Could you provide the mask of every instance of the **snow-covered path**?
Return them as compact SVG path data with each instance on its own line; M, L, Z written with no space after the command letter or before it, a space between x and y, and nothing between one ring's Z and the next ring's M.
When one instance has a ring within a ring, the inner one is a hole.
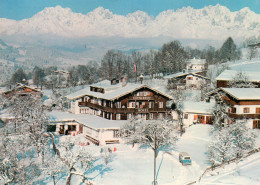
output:
M179 161L178 158L178 152L169 152L171 153L167 153L167 154L174 163L175 169L173 175L173 181L167 185L175 184L176 185L181 185L189 183L198 179L198 178L201 174L201 170L198 164L194 161L193 161L192 165L183 166Z

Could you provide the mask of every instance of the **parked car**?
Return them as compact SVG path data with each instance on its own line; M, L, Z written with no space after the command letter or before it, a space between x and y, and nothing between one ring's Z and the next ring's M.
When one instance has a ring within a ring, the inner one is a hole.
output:
M181 164L182 162L182 165L191 165L192 163L191 158L189 154L185 152L180 152L179 155L179 160Z

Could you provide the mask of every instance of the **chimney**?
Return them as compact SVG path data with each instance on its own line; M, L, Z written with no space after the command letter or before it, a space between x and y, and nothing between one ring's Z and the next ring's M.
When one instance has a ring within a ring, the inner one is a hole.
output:
M123 76L122 81L122 87L123 87L127 85L127 76L125 76L127 75Z

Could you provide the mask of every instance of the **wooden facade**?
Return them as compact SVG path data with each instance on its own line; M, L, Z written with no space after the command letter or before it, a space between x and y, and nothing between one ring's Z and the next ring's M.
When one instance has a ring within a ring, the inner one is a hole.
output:
M171 100L170 98L151 89L147 87L143 87L139 89L128 93L116 99L112 100L103 99L88 95L83 96L78 102L78 107L79 105L80 110L88 109L87 112L79 112L82 113L87 113L91 112L91 113L107 119L116 120L125 120L129 119L133 116L139 116L145 119L155 119L170 116L171 109L167 107L167 101ZM91 91L99 92L104 94L104 90L91 87Z
M228 87L228 81L222 80L217 80L217 88L224 87Z

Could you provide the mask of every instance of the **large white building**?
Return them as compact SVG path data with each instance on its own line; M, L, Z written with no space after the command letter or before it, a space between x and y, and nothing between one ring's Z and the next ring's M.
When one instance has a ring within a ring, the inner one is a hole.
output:
M49 118L50 122L48 126L48 131L56 132L58 134L69 134L71 135L82 134L88 139L94 143L98 145L102 145L114 143L120 143L121 141L119 134L119 128L126 123L126 121L116 120L109 120L98 117L93 115L89 115L79 114L78 115L66 112L53 111L49 113Z

